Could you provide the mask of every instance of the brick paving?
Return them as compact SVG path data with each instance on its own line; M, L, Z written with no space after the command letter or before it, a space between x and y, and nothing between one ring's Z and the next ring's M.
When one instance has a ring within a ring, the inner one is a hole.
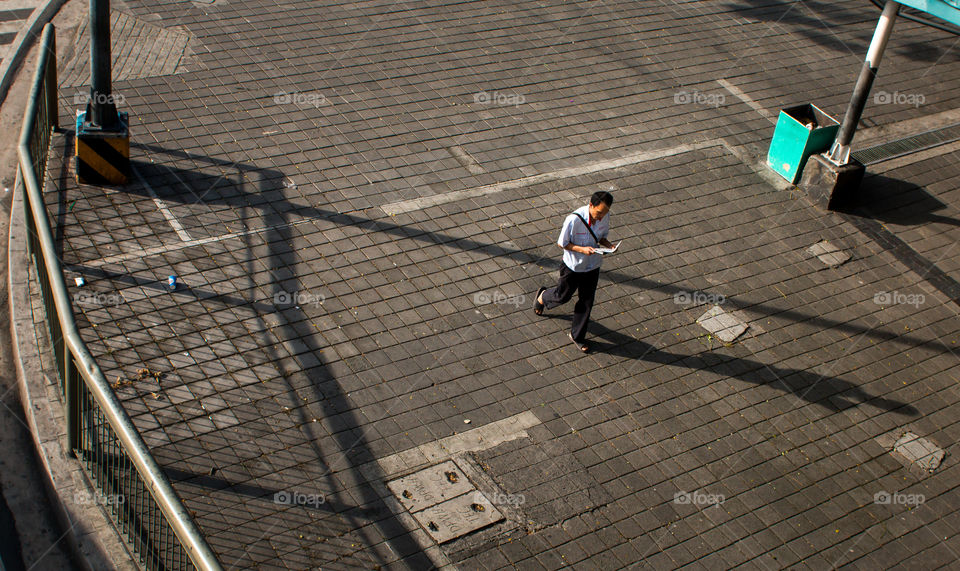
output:
M57 136L49 183L50 212L58 220L69 281L82 274L88 285L71 289L84 339L226 568L422 568L451 564L464 569L646 568L948 567L960 553L958 471L951 445L956 438L958 307L944 284L958 277L957 224L950 203L960 168L950 152L872 167L865 183L889 200L847 214L822 213L796 191L769 185L760 165L773 127L761 112L809 101L840 117L879 11L866 3L443 3L165 2L143 0L118 8L155 26L190 32L197 71L117 81L131 115L133 181L122 189L76 186L71 170L69 134ZM498 444L451 452L485 492L524 498L502 523L437 547L386 491L385 481L435 462L410 451L531 411L539 422ZM611 236L624 246L604 263L590 337L596 350L582 357L566 337L570 306L536 317L530 309L537 287L554 281L560 258L554 242L563 217L597 188L614 192ZM874 89L926 95L925 105L871 104L864 126L884 125L955 108L959 61L950 35L901 21ZM904 464L881 443L910 430L948 450L942 465L931 475ZM695 322L710 306L707 299L750 325L735 343L724 345ZM852 258L830 269L806 250L825 238ZM898 184L914 184L931 198L889 207ZM433 202L428 208L390 215L391 205L417 198ZM923 496L922 504L876 502L877 493ZM631 152L669 150L611 168ZM143 367L162 373L160 380L129 381ZM723 86L720 78L750 97L752 107ZM183 283L175 292L164 286L172 273ZM903 215L891 224L881 214L900 209ZM64 125L74 112L65 92Z

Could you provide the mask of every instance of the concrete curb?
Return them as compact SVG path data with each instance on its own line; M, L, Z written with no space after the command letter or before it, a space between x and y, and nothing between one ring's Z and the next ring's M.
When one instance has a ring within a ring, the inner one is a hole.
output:
M51 21L53 17L68 0L47 0L46 4L41 8L34 10L23 29L18 33L14 40L10 56L4 59L0 72L0 104L2 104L18 70L34 41L39 37L44 25Z
M26 228L22 222L24 214L19 196L22 186L18 168L11 209L9 240L9 300L14 354L23 407L37 454L44 471L41 475L53 511L65 532L65 537L79 564L88 571L97 571L105 569L140 570L126 546L101 506L94 499L100 497L79 464L73 457L67 444L65 422L57 379L45 370L41 358L41 344L49 351L49 342L36 337L30 290L30 267L26 247Z

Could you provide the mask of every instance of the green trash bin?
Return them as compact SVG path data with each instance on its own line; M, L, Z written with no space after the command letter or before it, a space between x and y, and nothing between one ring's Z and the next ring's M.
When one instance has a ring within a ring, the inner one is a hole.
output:
M827 151L835 140L840 123L812 104L805 104L781 110L767 157L768 166L792 184L796 183L799 179L807 159L813 154Z

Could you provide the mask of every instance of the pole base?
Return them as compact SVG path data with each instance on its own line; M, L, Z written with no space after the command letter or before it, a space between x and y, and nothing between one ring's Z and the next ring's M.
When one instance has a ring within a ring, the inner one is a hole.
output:
M111 185L123 185L128 181L130 165L128 114L119 112L119 128L110 130L90 129L85 122L86 112L78 113L76 124L77 129L75 162L77 179L80 184Z
M823 154L817 154L809 157L802 174L799 186L819 207L829 210L837 210L854 204L858 193L859 187L865 173L865 166L852 158L848 164L838 166L833 163Z

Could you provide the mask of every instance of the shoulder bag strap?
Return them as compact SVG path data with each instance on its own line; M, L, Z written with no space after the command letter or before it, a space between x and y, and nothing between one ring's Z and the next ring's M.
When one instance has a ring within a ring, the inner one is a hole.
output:
M579 213L575 212L573 214L577 216L583 223L594 239L597 244L599 245L599 241L595 234L592 230L587 222Z

